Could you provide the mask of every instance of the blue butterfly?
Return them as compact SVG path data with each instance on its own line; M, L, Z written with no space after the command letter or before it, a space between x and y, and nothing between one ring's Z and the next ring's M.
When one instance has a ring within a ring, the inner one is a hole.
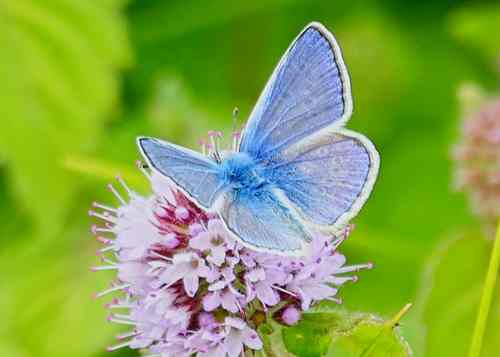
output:
M262 92L234 151L225 154L216 150L207 156L189 149L153 138L138 137L138 145L144 158L152 169L167 177L203 209L217 212L230 232L244 245L257 249L292 255L302 254L312 240L315 232L333 233L345 226L347 222L357 214L367 199L374 185L379 170L379 155L371 142L365 137L343 127L351 115L353 108L349 76L338 45L332 34L319 23L310 23L298 36L285 53Z

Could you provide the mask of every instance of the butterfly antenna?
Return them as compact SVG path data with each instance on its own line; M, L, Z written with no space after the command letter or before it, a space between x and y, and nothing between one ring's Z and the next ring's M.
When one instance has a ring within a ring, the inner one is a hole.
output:
M241 136L241 132L237 129L237 123L239 112L239 108L235 107L232 114L233 120L233 127L232 134L233 140L232 147L233 151L237 151L239 145L239 141Z
M232 130L234 133L237 129L237 122L239 113L239 109L240 108L236 107L233 109L232 116L232 123L233 125Z

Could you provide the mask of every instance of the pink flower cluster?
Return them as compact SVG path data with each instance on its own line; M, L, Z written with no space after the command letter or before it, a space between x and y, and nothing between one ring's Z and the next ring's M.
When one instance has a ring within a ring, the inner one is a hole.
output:
M456 167L456 181L458 188L468 193L475 212L487 222L495 223L500 217L500 99L485 101L477 110L463 120L461 138L459 144L455 147L454 156Z
M345 266L346 258L336 250L349 233L348 229L336 237L317 236L307 257L289 257L253 251L244 247L232 238L216 215L202 211L184 195L173 187L162 176L141 169L152 182L153 194L149 197L143 197L130 190L122 180L118 178L128 198L109 185L121 205L115 208L96 203L90 214L103 222L92 227L92 232L106 246L98 251L104 264L91 269L96 270L114 270L118 274L109 289L95 295L99 297L118 291L120 296L107 305L111 311L109 321L130 326L132 330L118 337L120 342L109 350L126 347L148 351L148 356L223 356L236 357L246 352L263 349L263 341L259 334L259 324L270 319L286 325L293 325L299 321L303 312L320 300L330 300L340 303L337 293L338 287L349 281L355 281L358 277L344 274L366 268L371 268L371 264Z

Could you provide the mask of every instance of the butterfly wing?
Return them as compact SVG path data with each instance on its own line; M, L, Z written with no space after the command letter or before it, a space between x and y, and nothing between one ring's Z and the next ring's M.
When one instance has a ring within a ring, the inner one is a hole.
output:
M226 226L231 232L245 244L258 249L284 252L288 254L301 252L305 243L311 242L312 238L310 234L299 221L289 207L282 204L275 192L265 189L249 195L240 194L234 191L227 191L222 194L221 205L218 211Z
M343 61L340 49L333 36L321 24L313 23L306 27L289 48L281 60L267 84L250 116L247 126L244 131L239 150L249 153L255 158L264 160L279 153L285 148L318 131L333 124L338 128L345 123L352 113L352 101L349 77Z
M219 167L214 161L199 153L158 139L145 137L141 137L136 140L141 152L150 167L169 178L189 196L195 200L201 207L208 209L212 206L224 185L219 174Z
M363 136L342 128L352 113L352 103L350 81L339 47L333 36L321 24L313 23L306 27L286 52L266 86L251 115L240 144L240 150L249 154L264 167L264 176L276 185L282 194L283 203L299 214L303 222L320 230L329 231L337 229L357 214L371 192L379 167L379 156L372 143Z
M340 227L357 214L370 194L377 176L379 167L379 156L372 143L363 136L357 133L343 129L318 137L303 141L283 151L279 159L267 165L265 169L265 175L280 188L286 197L285 202L296 208L302 218L320 230L334 230Z

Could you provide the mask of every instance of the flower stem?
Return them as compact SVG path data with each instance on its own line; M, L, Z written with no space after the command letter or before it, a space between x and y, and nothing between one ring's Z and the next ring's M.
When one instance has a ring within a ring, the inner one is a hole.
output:
M499 221L495 239L485 283L483 293L480 304L474 331L471 346L469 352L469 357L479 357L481 352L482 343L490 308L500 263L500 223Z

